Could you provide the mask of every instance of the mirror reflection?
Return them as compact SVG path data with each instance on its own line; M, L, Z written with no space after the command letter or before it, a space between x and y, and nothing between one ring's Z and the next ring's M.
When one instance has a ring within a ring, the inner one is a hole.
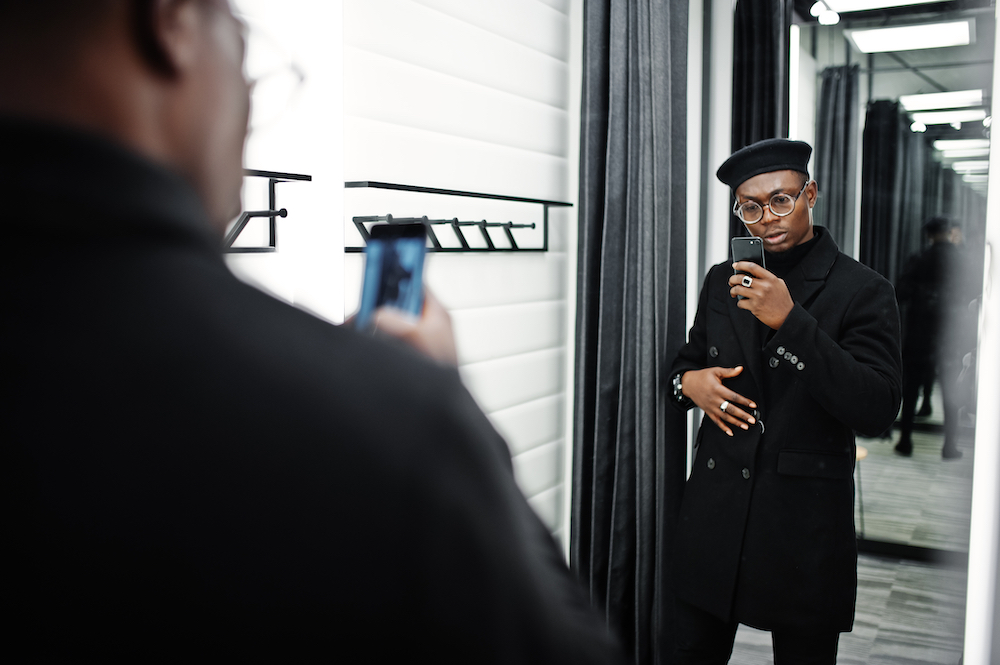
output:
M995 22L989 2L950 2L841 13L833 25L803 20L798 27L798 70L803 89L791 99L808 99L812 86L817 104L798 109L799 133L815 135L817 179L826 186L816 207L816 223L829 227L841 246L890 280L897 289L904 335L904 403L894 426L880 438L858 440L857 487L857 531L862 543L876 550L886 543L894 553L934 560L960 557L968 551L975 416L976 322L981 288L991 110ZM816 2L796 2L796 14L808 17Z

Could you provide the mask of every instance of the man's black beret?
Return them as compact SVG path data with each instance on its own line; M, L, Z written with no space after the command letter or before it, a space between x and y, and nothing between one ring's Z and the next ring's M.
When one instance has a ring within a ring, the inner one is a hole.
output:
M808 162L813 148L805 142L780 138L762 140L742 148L730 156L718 169L717 178L734 190L747 180L759 174L783 170L793 170L808 174Z

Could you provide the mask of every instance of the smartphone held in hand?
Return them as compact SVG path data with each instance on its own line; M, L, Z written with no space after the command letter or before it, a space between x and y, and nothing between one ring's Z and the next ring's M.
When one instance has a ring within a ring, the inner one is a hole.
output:
M756 237L735 237L731 239L731 245L733 262L748 261L755 263L766 268L764 257L763 243L761 239ZM746 274L745 271L735 271L735 274ZM737 300L742 300L744 296L737 296Z
M365 250L365 268L360 307L355 324L358 329L370 328L375 310L383 306L393 307L418 317L423 309L423 270L426 251L426 230L422 223L406 224L376 224L370 230L371 236Z

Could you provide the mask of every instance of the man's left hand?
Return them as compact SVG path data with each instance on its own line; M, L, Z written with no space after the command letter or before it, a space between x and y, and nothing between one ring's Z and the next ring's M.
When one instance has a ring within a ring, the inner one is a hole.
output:
M761 266L749 261L740 261L733 264L734 270L749 273L749 286L744 285L744 274L735 274L729 278L730 292L731 297L741 296L745 299L738 300L737 307L750 311L756 318L769 327L776 330L784 323L794 304L785 282Z

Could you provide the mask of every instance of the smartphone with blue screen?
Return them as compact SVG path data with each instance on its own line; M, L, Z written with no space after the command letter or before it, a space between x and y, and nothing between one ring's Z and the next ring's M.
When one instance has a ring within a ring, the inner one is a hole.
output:
M422 223L402 224L376 224L370 230L370 237L365 250L365 267L360 306L355 323L358 330L371 328L374 311L383 306L393 307L419 317L423 307L423 273L426 251L426 230Z

